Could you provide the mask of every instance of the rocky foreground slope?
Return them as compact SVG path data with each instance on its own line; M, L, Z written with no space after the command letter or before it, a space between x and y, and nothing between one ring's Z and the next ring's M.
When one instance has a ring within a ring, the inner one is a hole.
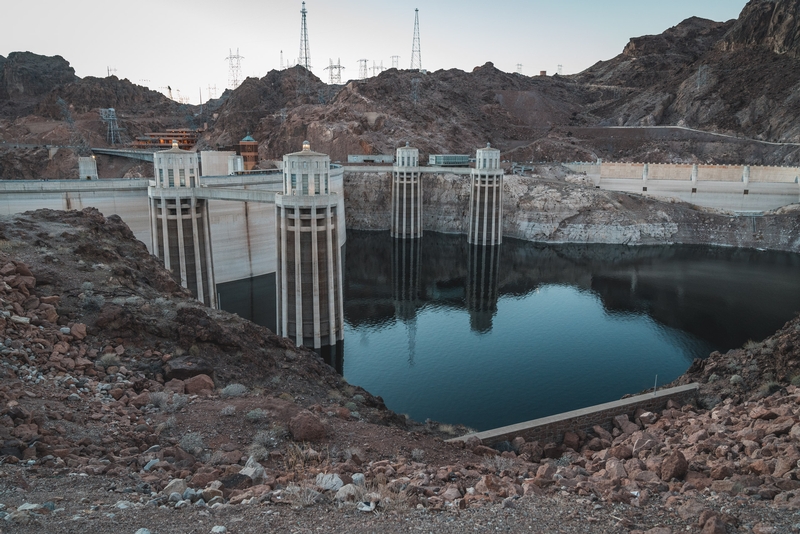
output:
M800 508L800 388L800 320L795 318L770 339L695 364L680 381L699 380L702 389L695 405L671 406L659 413L635 413L588 433L570 432L562 443L535 443L517 439L494 450L474 441L458 446L441 440L465 430L436 423L417 424L389 411L379 398L346 383L311 352L233 315L204 308L187 296L118 219L89 210L81 212L36 211L0 220L0 456L0 528L16 532L76 532L118 530L133 532L225 532L340 530L352 532L430 530L449 532L528 529L546 532L791 532L800 529L797 512Z

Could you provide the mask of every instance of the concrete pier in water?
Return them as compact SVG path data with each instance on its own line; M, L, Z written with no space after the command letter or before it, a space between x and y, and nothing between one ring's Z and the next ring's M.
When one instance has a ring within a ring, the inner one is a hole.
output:
M409 147L407 143L406 146L397 149L396 160L393 170L392 193L391 235L395 238L404 239L413 239L421 237L423 232L422 225L422 184L419 163L419 149Z

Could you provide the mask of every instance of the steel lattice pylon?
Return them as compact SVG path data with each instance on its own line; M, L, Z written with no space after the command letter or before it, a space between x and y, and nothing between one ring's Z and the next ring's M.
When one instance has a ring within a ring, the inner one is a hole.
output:
M225 58L229 63L229 89L235 89L241 84L241 60L244 57L239 54L239 50L237 47L237 52L234 56L231 49L229 49L229 56Z
M329 70L329 83L333 85L341 85L341 70L345 69L345 67L341 66L341 61L339 57L337 64L333 64L332 59L330 59L330 66L324 70Z
M412 49L411 66L409 67L413 70L422 70L420 45L419 26L418 9L415 9L415 18L414 33Z
M307 11L305 7L305 2L302 2L301 16L302 14L301 32L300 53L299 55L298 64L302 66L307 70L311 70L310 59L310 52L308 40L308 36L306 18Z

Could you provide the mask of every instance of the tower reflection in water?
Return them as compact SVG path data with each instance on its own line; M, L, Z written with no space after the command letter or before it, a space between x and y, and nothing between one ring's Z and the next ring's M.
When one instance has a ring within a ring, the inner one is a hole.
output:
M465 303L470 315L470 326L473 331L479 333L487 333L491 331L493 318L497 312L498 292L498 280L500 249L501 245L488 246L468 245L468 273L465 291Z
M417 311L422 307L421 290L421 258L422 238L416 239L392 239L392 275L393 291L392 295L396 318L404 323L407 329L408 345L408 361L410 366L414 364L417 321Z

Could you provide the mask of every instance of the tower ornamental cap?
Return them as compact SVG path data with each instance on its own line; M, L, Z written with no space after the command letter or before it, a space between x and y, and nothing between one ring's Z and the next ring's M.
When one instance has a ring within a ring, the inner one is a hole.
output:
M177 140L172 140L172 148L176 149L179 148L179 145Z
M491 143L487 142L486 148L491 148Z
M310 145L309 141L305 140L304 142L303 140L302 149L304 151L310 151L311 148Z
M408 147L410 146L408 141L407 140L405 146Z

